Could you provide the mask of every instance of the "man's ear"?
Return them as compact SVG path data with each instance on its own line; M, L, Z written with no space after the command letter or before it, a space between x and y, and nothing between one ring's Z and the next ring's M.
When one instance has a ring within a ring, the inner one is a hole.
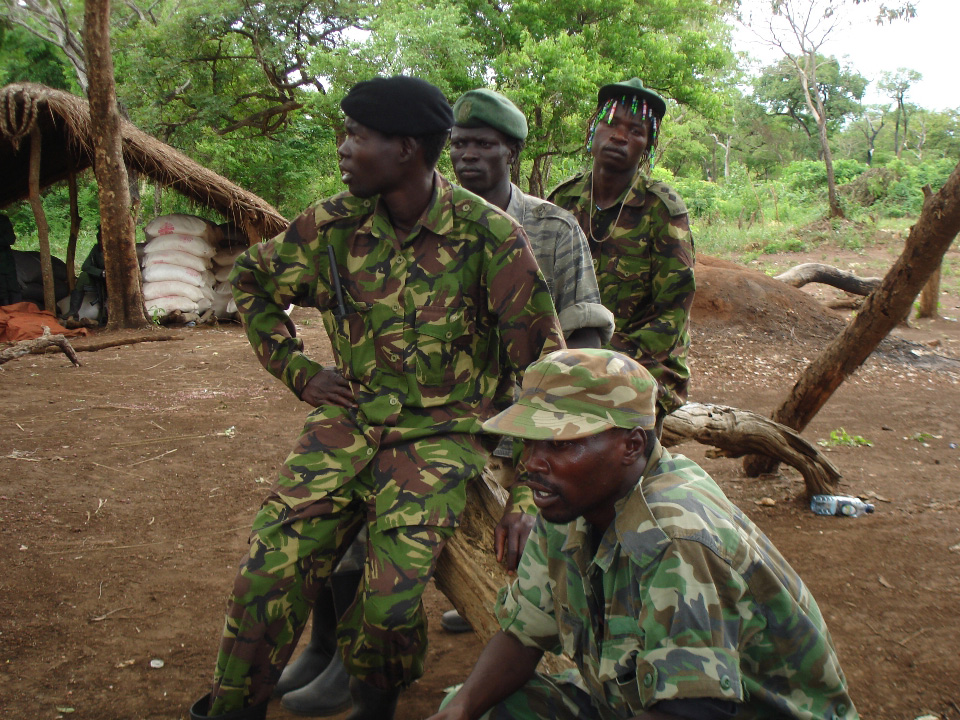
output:
M417 138L410 136L403 136L399 137L400 145L399 161L403 162L409 162L416 157L418 152L421 148L420 142Z
M647 434L644 429L637 427L627 432L624 439L624 446L623 465L632 465L645 457L647 448Z

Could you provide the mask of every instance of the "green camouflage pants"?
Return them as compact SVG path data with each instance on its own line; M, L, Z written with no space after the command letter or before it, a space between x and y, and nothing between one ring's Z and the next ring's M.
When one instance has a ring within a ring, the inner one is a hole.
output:
M301 634L323 580L328 577L364 523L368 523L367 555L362 586L337 631L344 664L351 675L379 688L405 687L422 675L426 646L426 620L420 599L434 571L437 558L465 504L465 481L480 472L486 455L475 436L462 434L432 436L380 445L385 429L358 424L355 414L336 408L321 408L310 415L296 449L288 456L276 487L256 515L249 553L241 564L232 593L216 667L210 712L211 716L267 701Z
M556 675L546 675L538 673L520 689L482 715L480 720L541 720L545 718L552 720L612 720L622 717L612 710L602 711L595 707L577 671L572 669ZM441 705L445 707L456 694L459 686L450 691Z

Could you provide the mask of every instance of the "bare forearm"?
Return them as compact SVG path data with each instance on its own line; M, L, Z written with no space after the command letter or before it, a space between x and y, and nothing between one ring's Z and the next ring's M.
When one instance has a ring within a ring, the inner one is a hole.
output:
M538 663L543 654L541 650L525 646L512 636L500 631L490 640L464 684L447 708L434 718L467 718L474 720L499 702L505 699L521 688L534 674Z

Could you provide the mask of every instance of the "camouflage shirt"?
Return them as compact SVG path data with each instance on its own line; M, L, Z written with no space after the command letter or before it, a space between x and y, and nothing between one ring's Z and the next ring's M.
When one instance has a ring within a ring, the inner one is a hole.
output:
M595 274L585 236L573 215L551 203L522 192L518 186L512 184L510 200L505 211L523 227L551 293L565 338L580 328L597 328L603 342L609 342L614 329L614 319L611 312L602 305Z
M418 224L403 242L399 242L379 197L364 199L345 193L317 202L296 219L285 233L251 248L237 259L231 279L235 298L249 339L262 364L298 395L322 367L303 353L303 345L284 310L290 303L319 309L332 344L337 368L350 383L365 423L389 426L391 435L406 438L450 432L480 432L479 422L512 400L510 386L504 395L501 376L524 368L544 353L564 346L550 294L521 229L513 220L436 174L432 197ZM345 313L340 314L327 247L333 247Z
M615 518L592 554L589 525L581 517L568 525L548 524L539 517L528 541L513 584L501 591L497 605L501 627L525 645L572 656L602 718L627 718L665 699L710 698L738 703L738 718L857 718L832 642L817 604L802 581L766 537L725 495L703 470L682 455L672 456L657 444L638 486L617 503Z
M591 171L564 182L550 194L550 200L574 215L588 238L603 304L614 313L616 328L609 346L640 361L660 383L659 403L669 412L686 402L688 379L687 355L689 346L688 319L695 291L693 239L689 227L686 207L678 195L666 185L641 176L633 188L626 191L621 201L603 211L593 208L591 229Z

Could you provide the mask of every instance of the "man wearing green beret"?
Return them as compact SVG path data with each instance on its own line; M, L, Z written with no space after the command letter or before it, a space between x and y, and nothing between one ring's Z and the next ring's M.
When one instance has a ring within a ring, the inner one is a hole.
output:
M694 270L694 246L684 202L673 189L650 178L666 104L662 97L644 86L640 79L636 78L600 87L597 108L589 127L586 146L592 157L592 168L562 183L550 195L550 200L573 213L587 236L604 305L614 313L616 328L609 346L640 361L659 383L657 408L658 432L665 416L686 402L689 373L687 358L689 343L688 321L695 291Z
M342 99L345 135L337 150L344 192L315 202L278 236L254 246L237 259L230 280L247 336L260 362L311 408L298 438L254 520L249 551L235 576L210 692L189 709L192 719L260 720L325 581L363 526L368 530L363 578L337 626L338 655L349 675L350 720L391 720L401 691L422 676L426 654L425 610L420 600L445 543L453 533L466 502L466 482L480 473L490 448L480 424L511 402L511 376L565 342L546 286L518 223L437 174L435 167L453 123L452 108L438 88L416 77L398 76L359 82ZM332 346L335 365L325 367L307 354L286 309L292 304L319 310Z
M854 720L858 717L822 613L803 581L757 526L726 498L719 486L693 461L662 448L655 432L657 385L646 369L627 355L604 349L572 349L553 352L527 368L518 401L483 425L486 431L525 439L524 461L539 514L513 582L501 590L495 607L501 630L490 640L464 684L431 720L561 720L782 718ZM535 672L544 652L571 657L577 667L554 676Z
M450 142L450 154L455 174L461 185L512 216L524 229L552 295L568 347L599 347L610 340L614 325L613 314L601 304L597 282L585 237L574 216L554 204L521 191L510 179L510 169L517 161L528 132L527 120L516 105L501 93L488 89L466 91L453 105L454 121ZM511 442L505 441L498 447L484 469L486 477L511 490L510 510L495 530L496 554L510 572L515 570L526 537L532 527L534 509L528 489L516 484ZM449 613L444 615L444 627L453 627L454 619Z

